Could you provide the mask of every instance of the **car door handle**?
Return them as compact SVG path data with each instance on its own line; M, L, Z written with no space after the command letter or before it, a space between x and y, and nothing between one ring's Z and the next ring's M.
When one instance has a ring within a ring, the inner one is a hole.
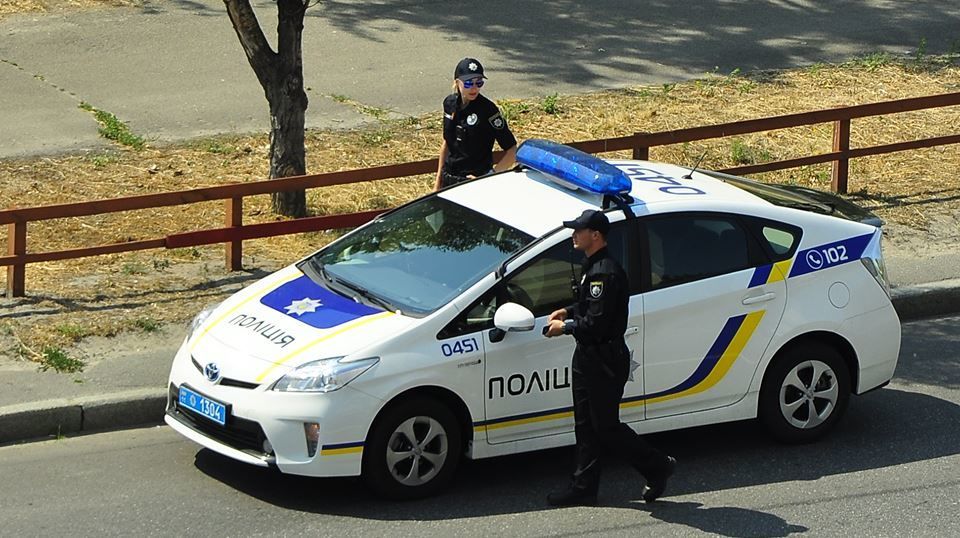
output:
M625 332L624 337L626 338L638 333L639 333L639 327L628 327Z
M748 297L743 299L742 302L743 305L751 305L768 301L772 300L776 298L776 294L772 292L768 292L757 296Z

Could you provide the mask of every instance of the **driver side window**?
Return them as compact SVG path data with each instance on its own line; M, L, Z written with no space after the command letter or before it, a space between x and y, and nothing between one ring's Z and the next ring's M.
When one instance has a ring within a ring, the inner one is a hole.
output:
M579 280L580 265L583 255L574 250L570 241L565 240L552 247L540 255L522 269L496 285L437 335L442 339L492 328L494 314L499 306L507 302L517 303L531 310L535 317L545 316L557 309L566 307L575 301L573 286Z

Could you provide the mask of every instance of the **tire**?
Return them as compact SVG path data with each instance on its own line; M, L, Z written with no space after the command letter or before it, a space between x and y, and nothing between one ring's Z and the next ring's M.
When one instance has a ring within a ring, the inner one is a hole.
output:
M372 427L363 456L362 477L367 486L380 496L396 500L404 500L420 498L435 494L448 485L453 476L462 454L461 430L453 413L443 404L436 400L427 398L411 398L392 405L379 416Z
M761 422L773 437L782 442L796 444L812 442L820 438L833 428L845 412L851 392L850 376L845 362L836 349L821 343L813 342L796 346L784 351L767 370L760 393L758 415Z

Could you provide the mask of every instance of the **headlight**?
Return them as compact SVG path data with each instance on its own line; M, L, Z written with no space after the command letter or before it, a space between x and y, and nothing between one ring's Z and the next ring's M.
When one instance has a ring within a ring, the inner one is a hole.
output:
M356 360L348 360L342 357L335 357L307 363L288 373L275 383L271 390L286 392L329 392L334 391L344 386L379 362L379 358L375 357Z
M206 321L219 304L213 304L207 306L197 314L191 322L187 336L187 340L189 341L200 326Z

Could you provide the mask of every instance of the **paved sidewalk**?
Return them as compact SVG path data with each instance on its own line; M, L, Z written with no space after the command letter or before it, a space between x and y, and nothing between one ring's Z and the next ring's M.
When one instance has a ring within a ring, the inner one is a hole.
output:
M334 98L339 95L401 116L436 111L449 88L454 63L466 55L482 59L490 77L487 94L496 99L577 93L640 85L657 85L717 73L803 66L821 62L836 62L879 51L912 56L923 41L928 55L948 52L960 26L960 5L954 0L920 0L893 9L887 0L819 2L737 2L709 3L596 0L575 3L490 0L479 2L345 0L321 3L307 11L303 39L304 79L310 101L306 117L307 127L351 127L377 120ZM15 15L0 21L0 158L110 147L98 134L93 116L77 107L81 100L115 115L148 141L168 141L225 132L266 132L269 127L267 103L226 16L222 0L145 0L143 8L113 8L66 13ZM275 41L276 2L261 0L253 2L268 39Z

